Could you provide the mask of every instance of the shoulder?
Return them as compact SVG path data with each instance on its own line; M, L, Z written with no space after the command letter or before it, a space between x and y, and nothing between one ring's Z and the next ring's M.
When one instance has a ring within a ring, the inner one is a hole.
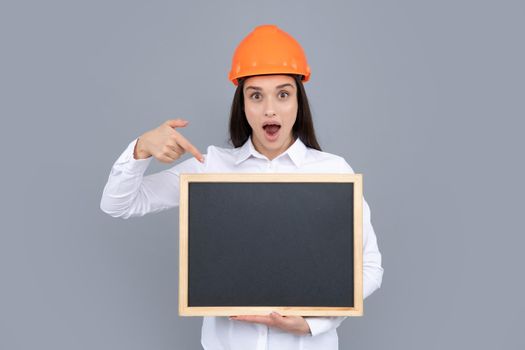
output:
M329 152L321 151L311 148L307 147L307 150L304 161L304 164L314 163L318 165L325 165L339 170L344 173L354 173L353 169L343 157Z

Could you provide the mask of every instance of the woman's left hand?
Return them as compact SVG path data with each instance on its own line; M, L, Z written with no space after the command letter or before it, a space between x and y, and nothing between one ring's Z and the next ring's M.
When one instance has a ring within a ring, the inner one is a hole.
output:
M308 324L305 319L301 316L282 316L276 312L272 312L270 315L264 316L255 315L253 316L248 316L244 315L240 316L231 316L230 319L234 320L264 324L270 327L274 327L279 328L285 331L298 335L305 335L310 334L310 329Z

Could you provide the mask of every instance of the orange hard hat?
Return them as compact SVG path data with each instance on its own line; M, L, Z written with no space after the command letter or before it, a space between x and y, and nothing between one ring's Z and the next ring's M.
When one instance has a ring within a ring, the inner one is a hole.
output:
M242 40L235 50L232 61L232 66L229 74L229 78L236 87L238 84L237 78L255 75L270 74L293 74L302 75L303 82L309 81L310 75L310 68L303 50L299 43L290 35L275 25L261 25L256 27L253 31Z

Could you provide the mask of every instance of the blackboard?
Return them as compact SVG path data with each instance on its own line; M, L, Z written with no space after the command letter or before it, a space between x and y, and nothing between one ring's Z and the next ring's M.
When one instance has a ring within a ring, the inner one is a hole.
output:
M215 316L267 314L273 310L283 315L322 316L341 315L362 316L362 174L290 174L276 173L268 174L224 173L220 174L180 174L180 229L179 314L183 316Z

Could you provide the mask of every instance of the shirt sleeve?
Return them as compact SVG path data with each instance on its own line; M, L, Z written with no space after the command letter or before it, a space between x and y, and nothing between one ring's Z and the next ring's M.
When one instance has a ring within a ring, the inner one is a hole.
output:
M332 329L336 329L346 318L346 316L336 317L338 316L330 317L325 317L310 316L304 317L310 328L310 335L313 336L326 332Z
M179 205L179 173L198 173L203 172L206 164L206 157L204 153L204 164L192 157L185 160L168 169L152 174L143 176L153 158L139 159L134 158L134 149L138 138L130 143L113 165L103 191L100 206L101 210L111 216L125 219L165 210Z
M363 298L365 299L381 286L384 269L382 267L382 257L378 247L376 235L371 222L371 212L369 206L363 196ZM345 315L340 317L305 317L306 322L309 324L312 336L337 328L347 317ZM355 173L349 164L343 159L341 172L346 173Z

